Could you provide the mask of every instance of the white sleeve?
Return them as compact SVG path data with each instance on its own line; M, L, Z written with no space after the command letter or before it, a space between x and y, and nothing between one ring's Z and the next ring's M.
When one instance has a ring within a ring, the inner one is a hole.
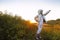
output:
M48 11L44 14L42 15L46 16L51 10Z

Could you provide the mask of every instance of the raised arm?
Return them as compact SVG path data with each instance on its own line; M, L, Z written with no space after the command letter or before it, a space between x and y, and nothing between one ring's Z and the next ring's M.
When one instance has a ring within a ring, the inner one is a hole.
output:
M44 14L42 15L46 16L51 10L48 11Z

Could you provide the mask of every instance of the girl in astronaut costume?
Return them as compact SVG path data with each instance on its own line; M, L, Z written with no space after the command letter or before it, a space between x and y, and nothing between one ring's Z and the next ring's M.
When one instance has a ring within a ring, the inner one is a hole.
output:
M46 16L51 10L48 11L44 14L43 15L43 10L39 9L41 10L38 10L38 14L35 18L35 21L39 22L38 23L38 29L36 35L36 39L39 40L40 38L40 36L39 35L42 29L43 23L46 22L46 21L44 16Z

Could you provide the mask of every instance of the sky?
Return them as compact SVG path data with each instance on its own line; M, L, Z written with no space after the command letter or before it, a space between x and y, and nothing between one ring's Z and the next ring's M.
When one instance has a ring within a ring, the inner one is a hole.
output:
M38 14L38 10L41 9L43 10L43 13L45 13L49 10L51 10L51 11L46 17L47 22L49 20L55 20L59 18L60 18L60 0L0 0L0 11L6 12L5 11L7 10L8 13L12 15L14 15L21 16L23 19L28 20L32 20L30 21L35 22L34 17Z

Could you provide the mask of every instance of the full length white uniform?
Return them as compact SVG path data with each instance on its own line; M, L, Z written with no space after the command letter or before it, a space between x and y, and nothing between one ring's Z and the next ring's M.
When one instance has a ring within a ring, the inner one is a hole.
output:
M38 27L37 34L39 34L41 32L43 24L43 19L45 19L44 14L42 17L41 13L39 16L38 14Z
M41 32L43 24L43 20L47 21L45 19L44 15L45 17L51 10L48 11L44 14L40 14L40 12L43 10L39 10L38 12L39 14L35 17L35 19L38 23L38 27L37 34L39 34ZM36 19L37 18L39 19ZM47 23L48 22L46 22L46 23Z
M46 22L44 15L45 17L51 10L48 11L44 14L42 14L43 10L38 10L38 14L39 13L35 18L36 22L38 22L38 29L36 35L36 39L39 40L40 40L39 36L40 37L39 35L41 31L43 26L43 22Z

